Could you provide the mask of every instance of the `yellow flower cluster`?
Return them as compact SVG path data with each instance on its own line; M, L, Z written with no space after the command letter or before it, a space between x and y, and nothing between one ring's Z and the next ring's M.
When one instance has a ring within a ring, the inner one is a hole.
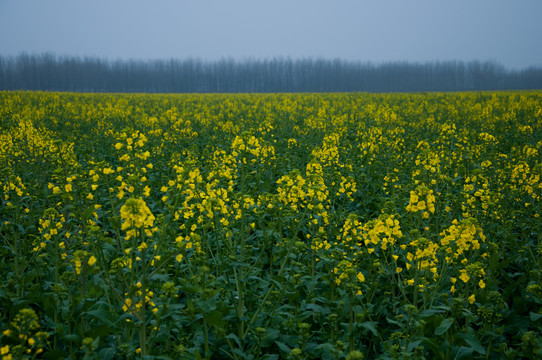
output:
M451 226L443 231L440 235L441 236L440 245L444 248L447 255L446 260L450 264L453 260L465 256L467 252L480 249L480 244L485 241L485 237L481 228L476 223L474 219L469 218L461 221L461 223L456 220L453 221Z
M37 129L31 119L37 114L26 114L22 117L16 116L17 122L7 131L0 132L0 163L4 163L10 167L15 166L14 158L28 166L36 166L31 162L38 158L41 163L47 163L58 168L72 168L76 163L72 142L61 142L55 139L54 134L49 130L42 128Z
M378 218L370 221L364 224L358 221L355 215L350 215L346 220L341 230L341 232L337 237L338 243L346 245L351 248L357 244L360 249L365 248L369 254L375 252L376 248L387 250L389 246L393 246L403 235L399 222L393 215L388 215L384 214ZM357 254L363 253L361 249Z
M526 193L530 197L529 202L540 202L540 197L542 194L542 180L541 182L542 165L539 165L533 169L525 162L521 162L512 168L512 182L510 186L513 191Z
M317 148L312 151L313 158L317 159L323 167L329 167L335 165L340 166L339 157L339 151L340 135L335 133L336 134L330 134L325 136L323 140L323 144L321 148Z
M328 224L328 191L323 178L323 171L322 167L319 163L311 162L306 166L306 178L303 177L300 171L296 169L277 180L277 186L278 200L295 211L306 208L311 211L310 219L315 225L319 223Z
M422 271L428 269L433 275L433 279L436 280L437 276L437 267L438 263L437 252L439 248L438 244L425 238L419 238L409 243L412 248L413 253L409 251L406 256L406 260L410 261L406 263L407 270L414 268Z
M39 231L43 239L36 239L34 242L34 246L33 250L38 251L43 250L46 246L46 242L51 240L53 237L58 236L61 232L63 228L66 221L63 214L59 214L54 208L52 208L45 210L43 218L39 218ZM61 241L59 245L63 250L64 246L63 242ZM68 255L64 253L62 256L65 257ZM69 237L69 233L65 234Z
M10 200L10 193L12 192L20 197L24 196L28 196L25 185L23 184L21 179L19 176L15 176L11 175L5 182L0 181L0 185L3 191L3 200L7 202Z
M357 191L356 187L356 183L353 179L352 177L345 178L343 175L341 178L340 186L339 184L339 189L336 194L338 196L342 196L340 195L345 194L347 198L351 201L353 201L353 199L352 195Z
M481 243L485 242L485 237L482 230L478 225L475 219L470 218L460 221L454 220L451 226L443 231L440 235L440 243L446 262L454 271L459 272L459 277L463 283L467 283L473 275L479 279L478 285L481 289L485 288L485 284L482 278L485 275L484 266L480 261L469 263L469 259L473 258L472 253L481 249ZM456 290L456 277L451 277L452 286L450 290L453 294ZM485 259L488 254L481 254L478 258Z
M341 260L333 270L333 273L335 277L335 282L337 286L341 285L345 280L349 280L350 285L355 285L359 286L359 283L365 282L365 277L361 271L357 271L353 263L345 259L346 260ZM361 291L358 290L356 294L361 295Z
M228 192L233 192L233 188L235 181L237 178L237 162L234 156L226 153L224 150L217 150L213 153L212 160L212 168L209 172L207 179L208 183L212 183L214 188L222 187L226 188Z
M486 216L490 215L495 216L498 220L499 216L491 212L491 209L498 205L499 199L494 192L491 191L489 181L485 176L479 175L472 176L468 176L465 180L465 183L463 187L464 200L462 204L463 218L470 218L479 215Z
M142 229L147 236L152 236L153 232L158 231L153 226L155 218L142 198L129 198L121 208L120 212L122 223L121 229L127 233L125 239L128 240L136 235L138 229Z
M153 314L157 313L159 309L152 300L154 293L150 289L145 289L145 296L143 296L142 287L141 281L136 284L137 288L133 297L128 297L129 293L125 293L125 297L124 302L122 308L124 312L129 313L136 315L140 314L144 306L150 310Z
M25 349L25 355L29 358L36 358L39 354L43 353L45 348L49 345L47 341L49 336L47 332L41 331L38 317L35 311L30 308L22 308L15 316L13 320L9 323L9 327L2 331L2 334L6 337L10 338L10 344L20 344L13 346L13 353L10 345L6 345L0 348L0 355L2 355L2 360L12 360L14 354L18 359L21 355L20 350Z
M294 210L298 210L298 207L303 205L303 202L307 196L306 190L307 188L306 181L301 174L299 170L294 170L289 174L282 177L277 181L277 188L278 196L279 200L285 204L287 204Z
M429 213L433 214L435 211L435 197L433 191L424 186L419 186L415 191L411 191L408 206L407 204L406 210L410 212L421 212L423 218L425 219L429 218L430 214Z
M264 141L246 133L241 136L236 136L231 145L232 150L232 154L236 159L237 157L242 164L254 164L258 163L265 164L269 164L275 157L275 148L271 145L266 145Z

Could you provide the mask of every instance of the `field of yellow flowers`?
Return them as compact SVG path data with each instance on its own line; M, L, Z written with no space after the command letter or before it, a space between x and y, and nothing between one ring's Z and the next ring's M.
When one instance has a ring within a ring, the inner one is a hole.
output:
M175 95L0 92L0 357L5 359L375 359L533 359L542 357L542 92L394 94L289 94Z

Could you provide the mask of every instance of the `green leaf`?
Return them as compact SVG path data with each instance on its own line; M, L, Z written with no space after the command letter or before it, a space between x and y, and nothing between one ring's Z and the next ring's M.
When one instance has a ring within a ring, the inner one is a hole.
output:
M234 342L238 345L237 346L241 347L241 342L237 335L233 334L235 333L231 333L227 335L226 338L231 340L236 341Z
M111 254L115 254L117 250L115 246L109 243L104 241L101 246L107 253Z
M465 347L464 348L463 346L459 348L456 355L455 355L454 359L461 359L465 358L469 359L472 358L472 354L474 351L474 349Z
M329 343L325 343L317 346L315 349L321 353L321 358L327 360L327 359L332 360L336 359L335 352L337 351L335 347L331 344Z
M542 314L531 312L529 314L531 321L536 321L542 318Z
M113 326L113 318L111 314L107 311L102 309L103 310L95 310L87 311L86 314L96 318L103 322L105 324L111 326Z
M209 325L215 327L220 326L224 324L223 317L223 313L217 310L212 310L206 318Z
M424 310L419 313L419 318L422 319L429 317L436 314L443 313L444 311L443 309L433 308L432 309Z
M419 338L426 347L430 348L436 353L438 353L442 346L442 343L438 343L434 340L430 338L425 337L421 337Z
M94 205L90 206L84 210L83 215L82 217L84 222L86 222L94 212L95 210Z
M401 326L401 323L395 320L388 317L386 317L386 320L388 323L396 325Z
M443 319L439 326L435 329L435 335L439 336L445 334L454 322L454 319L452 318L445 318L447 319Z
M89 310L84 313L93 317L99 320L103 323L109 326L113 327L116 319L113 315L109 310L110 309L110 305L104 302L100 301L93 305Z
M408 351L412 351L418 346L423 343L425 339L418 339L418 340L410 342L407 349Z
M241 359L250 359L250 356L241 349L235 348L237 349L233 349L232 352L233 353L239 356L240 356Z
M43 356L43 359L53 359L57 360L60 359L64 359L67 354L65 352L58 350L52 350L54 351L50 351L46 352Z
M266 354L260 359L265 360L277 360L279 359L279 355L277 354Z
M268 328L265 333L262 339L261 346L263 347L267 347L271 345L279 336L280 335L280 331L276 329L272 329Z
M327 315L331 312L329 308L326 308L322 306L314 304L307 304L306 307L307 310L311 310L315 313L325 316Z
M209 298L207 299L201 299L196 301L196 303L201 310L205 313L209 313L214 310L216 309L216 299L214 298Z
M457 336L458 336L464 340L472 349L482 355L486 355L486 351L485 349L480 343L476 336L476 335L475 331L471 328L469 327L466 334L464 333L458 333Z
M76 334L66 334L63 339L70 342L76 342L80 341L80 336Z
M370 331L376 336L378 337L378 332L376 328L376 325L378 325L378 322L372 321L368 321L360 324L361 326Z
M289 354L290 354L291 350L288 346L281 342L277 341L275 341L275 343L281 351L286 353Z

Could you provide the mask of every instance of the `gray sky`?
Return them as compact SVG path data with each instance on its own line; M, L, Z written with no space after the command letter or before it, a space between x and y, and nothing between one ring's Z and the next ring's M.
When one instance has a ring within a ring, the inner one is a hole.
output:
M280 56L293 58L318 57L379 62L389 61L478 60L494 60L509 68L521 68L533 65L542 66L542 0L267 0L146 0L0 0L0 55L16 55L22 52L32 53L51 52L62 55L93 56L112 59L143 59L194 58L214 60L224 57L261 59Z

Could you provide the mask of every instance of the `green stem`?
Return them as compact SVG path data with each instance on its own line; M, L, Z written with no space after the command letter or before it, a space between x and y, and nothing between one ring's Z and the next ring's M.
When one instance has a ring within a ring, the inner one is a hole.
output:
M146 253L146 249L142 249L141 254L142 267L141 284L142 284L141 291L141 300L142 304L141 309L141 324L138 330L139 332L139 336L141 353L142 359L147 353L146 328L146 301L147 279L146 272L147 268ZM141 235L143 241L144 240L143 235Z

